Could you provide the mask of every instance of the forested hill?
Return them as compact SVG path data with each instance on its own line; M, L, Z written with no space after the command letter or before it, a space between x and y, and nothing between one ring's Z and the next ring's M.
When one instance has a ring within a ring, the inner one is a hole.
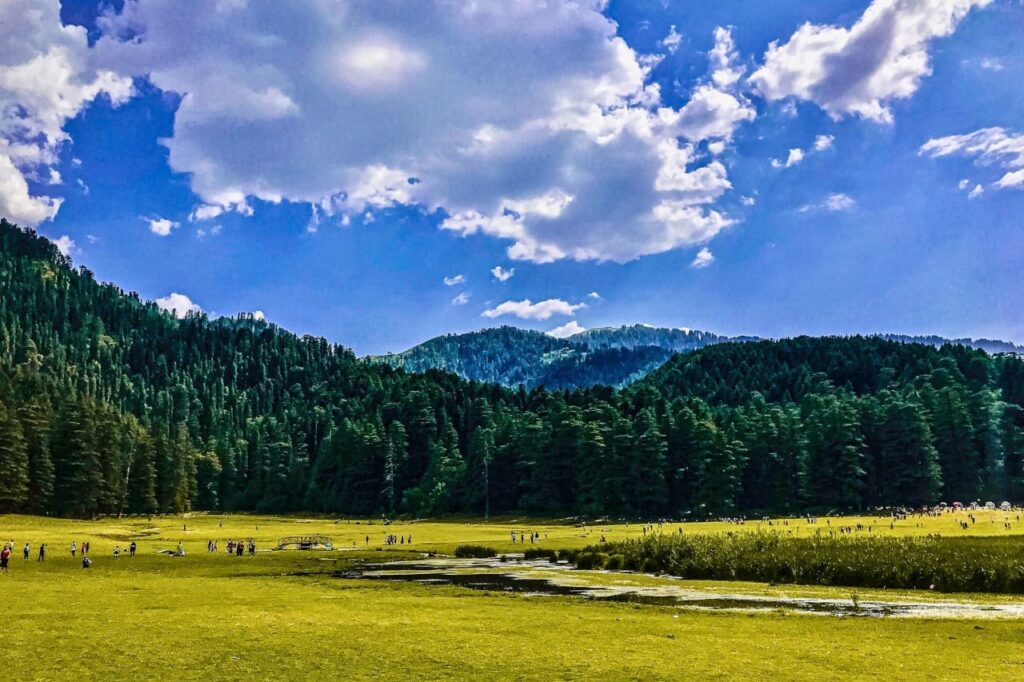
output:
M403 352L369 357L368 361L416 372L437 369L453 373L470 380L495 383L514 388L522 385L529 389L541 386L554 390L605 386L622 387L642 378L675 355L726 342L753 342L761 339L751 336L729 337L698 330L659 328L648 325L636 324L627 326L590 329L560 340L540 332L507 326L460 334L449 334L434 338ZM984 350L991 353L1022 353L1024 349L1009 342L966 338L950 340L941 337L883 334L870 337L882 340L938 347L949 344Z
M685 352L731 339L707 332L633 325L620 327L592 329L561 340L540 332L505 326L461 334L450 334L434 338L401 353L372 357L368 360L416 372L439 368L471 380L497 383L510 387L524 386L528 389L541 386L551 389L579 388L600 385L620 387L638 379L662 364L677 352Z
M200 313L180 320L113 286L99 284L43 238L0 220L0 511L82 516L218 509L412 515L519 513L656 518L819 511L977 499L1024 501L1024 362L955 346L934 347L860 338L812 339L713 345L678 357L649 378L623 390L601 387L572 391L514 390L468 381L437 371L415 374L357 360L349 351L316 338L300 337L250 317L210 320Z

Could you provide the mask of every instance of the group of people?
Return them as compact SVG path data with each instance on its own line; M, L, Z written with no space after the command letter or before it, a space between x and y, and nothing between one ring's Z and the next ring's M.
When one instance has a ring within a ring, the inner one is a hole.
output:
M408 541L404 535L396 535L392 534L385 537L385 545L399 545L412 544L412 535L408 535ZM367 543L368 545L369 536L367 536Z
M519 540L520 544L525 544L527 537L528 537L531 544L533 544L540 541L541 535L539 532L531 531L527 533L526 531L519 531ZM517 540L517 534L516 530L510 530L511 541L514 545ZM545 532L545 539L547 538L547 534Z
M256 550L256 544L251 537L247 542L231 540L227 541L226 548L228 555L243 556L247 550L249 556L255 556ZM213 541L208 542L208 550L212 553L217 551L217 543Z
M81 566L86 569L91 567L92 561L89 555L91 547L90 541L85 541L80 545L73 540L69 547L72 558L81 557ZM9 573L10 560L13 554L16 543L11 539L0 548L0 573ZM47 544L42 543L38 546L37 561L43 563L46 559ZM23 560L27 561L31 555L31 544L27 542L22 545ZM133 540L127 548L129 555L134 557L137 550L137 544ZM119 559L122 553L121 545L115 545L113 552L113 559Z

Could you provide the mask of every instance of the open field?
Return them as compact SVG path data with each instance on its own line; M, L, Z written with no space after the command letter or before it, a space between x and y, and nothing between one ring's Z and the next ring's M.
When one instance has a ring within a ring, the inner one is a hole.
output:
M339 579L328 574L304 575L362 559L381 560L417 557L424 550L448 552L460 543L484 544L512 552L511 529L540 532L540 546L563 548L591 545L604 533L610 541L643 534L639 524L597 526L588 531L560 524L518 521L427 522L394 524L248 516L205 516L86 521L0 516L0 539L16 543L10 574L0 577L0 596L5 606L0 665L13 679L94 678L129 675L178 679L258 677L262 679L403 677L675 679L691 676L804 679L877 678L880 668L890 677L908 679L972 677L1009 680L1024 677L1024 620L939 618L884 619L823 617L779 612L696 611L663 606L591 601L573 597L537 597L406 583ZM1011 530L1004 527L1005 514L980 512L967 531L960 528L957 515L901 521L892 529L876 518L831 520L832 525L872 525L872 533L1017 536L1020 527L1011 514ZM844 589L673 580L675 584L744 594L846 597ZM331 536L339 552L268 551L280 537L315 533ZM650 576L573 571L572 580L657 586L670 581ZM260 550L255 557L229 557L223 551L225 539L252 537ZM94 566L86 572L67 550L71 540L91 542ZM941 594L865 590L863 599L943 599ZM684 533L748 530L759 524L685 524ZM1013 596L957 595L958 600L1019 604ZM111 558L115 543L124 548L134 538L140 547L138 557ZM413 535L413 546L381 547L388 533ZM176 558L157 553L182 541L188 556ZM807 535L816 527L798 519L785 528ZM221 553L209 556L204 550L209 539L220 540ZM38 543L48 543L47 562L35 561ZM21 545L32 543L31 560L21 560Z

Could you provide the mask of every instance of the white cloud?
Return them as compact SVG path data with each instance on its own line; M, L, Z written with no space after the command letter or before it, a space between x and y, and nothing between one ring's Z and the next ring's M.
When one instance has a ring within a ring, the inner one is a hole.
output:
M974 188L968 193L968 199L974 199L980 196L984 193L984 189L981 184L976 184Z
M74 240L67 235L64 235L52 241L62 255L69 257L74 250L76 245Z
M743 76L744 68L736 64L739 58L730 28L717 27L714 32L715 44L709 55L712 71L712 80L714 84L722 88L730 88Z
M698 252L691 263L691 268L700 269L706 268L714 262L715 258L712 252L706 247L704 247Z
M856 201L851 197L844 193L831 193L824 201L814 204L806 204L797 209L801 212L809 212L818 210L822 210L830 212L843 212L851 210L856 207Z
M218 217L224 213L224 206L204 204L196 207L189 215L189 221L192 222L209 220Z
M588 294L587 293L587 297L593 299L598 300L602 299L602 297L598 292L594 291L593 291Z
M959 181L958 185L958 189L963 190L967 189L970 185L970 180L968 179L963 179Z
M755 118L756 112L750 104L732 93L721 90L709 85L702 85L695 90L690 99L681 109L676 120L677 131L692 141L697 141L710 138L719 138L730 139L738 126Z
M146 218L150 231L154 234L163 237L169 236L173 230L181 225L177 222L162 218Z
M266 319L264 312L260 310L256 310L252 312L253 319L260 321L265 321Z
M450 277L444 277L443 282L448 287L459 285L465 283L466 279L464 275L458 274Z
M505 282L512 278L515 272L515 268L505 269L499 265L492 268L490 271L493 277L500 282Z
M580 333L586 331L586 328L579 325L576 320L572 320L565 324L548 331L547 334L555 338L563 339Z
M740 196L740 200L743 206L752 206L756 204L756 198L751 196Z
M992 0L874 0L851 28L804 23L785 43L772 42L764 58L764 64L748 80L769 101L793 97L814 102L835 119L855 115L881 123L892 123L892 113L889 107L893 101L910 97L917 89L921 80L932 73L928 48L933 39L951 35L972 8L988 6Z
M179 318L183 318L190 312L202 312L200 306L195 303L186 295L175 292L154 301L159 308L172 314Z
M995 165L1008 170L991 186L998 189L1009 188L1024 188L1024 134L1013 134L1000 127L991 127L960 135L954 135L928 140L919 150L919 154L935 158L956 155L974 158L976 163L984 166ZM964 189L970 182L961 181L960 188Z
M676 27L674 24L670 26L669 32L663 40L659 43L671 54L675 54L681 44L682 36L676 31Z
M828 196L824 203L823 207L830 212L838 212L852 210L856 205L855 200L847 194L841 193L833 193Z
M0 42L0 214L15 222L30 226L52 219L60 209L61 199L31 193L26 177L48 177L50 186L59 183L60 176L51 166L57 163L60 147L70 139L63 129L64 124L101 93L107 94L115 104L125 101L131 94L131 81L94 66L85 28L61 25L59 0L4 0L0 5L0 24L3 28L3 38Z
M534 303L528 299L520 301L507 301L495 307L484 311L482 315L491 319L506 315L513 315L522 319L545 320L555 315L573 316L577 310L586 307L584 303L572 304L560 299L550 299Z
M1003 71L1005 67L999 59L990 57L986 57L980 61L979 65L982 69L997 72Z
M458 306L468 304L471 295L465 292L462 292L452 299L451 303Z
M805 158L805 154L803 150L799 148L793 148L789 150L787 159L784 162L778 159L772 159L771 164L772 167L777 169L782 168L788 168L796 165L802 162Z
M830 149L833 145L835 137L831 135L823 135L825 134L816 136L814 143L814 150L821 152Z
M483 234L509 242L510 258L544 263L562 259L624 261L706 241L733 221L712 206L730 187L724 169L691 152L677 140L684 135L691 143L731 138L737 126L754 118L756 110L740 95L725 90L736 56L727 30L717 31L710 76L681 108L664 105L657 84L647 82L652 60L640 57L619 37L600 0L565 0L468 3L445 0L406 4L400 12L388 2L241 3L228 14L205 2L183 13L177 0L128 1L120 14L102 19L104 35L93 48L99 62L151 80L157 87L183 95L167 145L171 169L186 174L204 205L192 212L196 221L212 211L204 206L251 213L251 200L308 202L317 206L322 218L350 219L401 204L439 213L444 228L461 235Z

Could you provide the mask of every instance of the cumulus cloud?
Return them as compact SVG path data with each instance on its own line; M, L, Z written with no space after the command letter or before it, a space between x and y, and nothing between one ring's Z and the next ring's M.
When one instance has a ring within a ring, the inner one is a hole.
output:
M66 256L70 256L76 245L74 240L67 235L64 235L52 241L62 255Z
M602 297L598 292L594 291L593 291L588 294L587 293L587 297L593 299L598 300L602 299Z
M892 123L891 102L911 96L917 89L921 80L932 73L928 48L933 39L951 35L964 17L974 8L988 6L993 0L874 0L851 28L804 23L785 43L772 42L764 57L764 63L748 80L768 101L791 97L814 102L836 120L852 114L881 123Z
M577 320L572 320L565 324L548 331L547 334L555 338L564 339L586 331L586 328L578 324Z
M691 268L702 269L712 264L716 260L713 254L706 246L698 251L698 252L691 263Z
M154 234L163 237L169 236L173 230L179 227L179 223L168 219L156 217L158 218L147 218L146 220L149 226L149 230Z
M787 159L784 161L777 159L772 159L771 163L772 167L777 169L782 168L788 168L796 165L803 161L805 157L804 151L800 148L793 148L789 150Z
M494 267L490 271L495 280L501 282L505 282L512 278L515 272L515 268L506 269L499 265Z
M722 88L729 88L735 85L742 76L744 71L743 67L737 65L739 58L730 28L717 27L714 32L714 46L709 54L712 70L711 74L713 83Z
M673 24L665 38L660 41L661 46L671 54L675 54L681 44L682 36L676 30L676 26Z
M996 189L1011 188L1024 189L1024 134L1014 134L1001 127L989 127L961 135L954 135L928 140L919 150L919 154L935 158L958 155L974 159L977 164L984 166L996 166L1006 169L1005 173L991 185ZM964 189L969 185L969 181L961 181L959 189Z
M968 199L974 199L980 196L984 193L984 189L981 184L976 184L974 188L968 193Z
M132 93L131 80L115 75L112 71L95 68L84 28L61 25L59 0L6 0L0 4L0 24L3 28L3 38L0 42L0 214L15 222L32 226L53 218L60 209L61 199L33 193L28 182L29 177L46 177L50 186L60 183L60 175L51 167L57 163L60 146L69 139L63 128L66 122L100 94L105 94L116 104L125 101Z
M201 312L201 307L195 303L186 295L174 292L164 297L159 298L154 301L159 308L170 313L179 318L184 318L189 312Z
M736 53L725 33L717 32L710 82L701 84L681 108L664 105L657 85L647 81L652 62L639 56L619 37L600 0L502 3L470 3L448 0L397 5L389 0L341 5L335 2L200 4L183 13L176 0L127 1L121 13L103 19L103 33L94 50L101 62L150 79L157 87L183 95L167 145L171 169L187 174L202 203L192 219L215 215L216 209L252 212L252 200L309 202L323 216L342 220L401 204L439 213L444 228L462 236L482 234L509 242L508 257L542 263L562 259L623 261L707 241L734 222L713 205L730 187L725 170L692 150L706 140L731 138L737 126L754 118L754 107L728 88Z
M491 319L506 315L513 315L522 319L546 320L555 315L572 316L578 310L587 306L583 303L572 304L560 299L549 299L535 303L528 299L520 301L506 301L495 307L484 311L482 315Z
M819 152L829 150L833 145L835 136L823 134L816 137L814 143L814 149Z
M465 292L461 292L455 297L451 301L452 305L460 306L468 303L471 295Z
M449 277L444 277L443 282L448 287L459 285L465 283L466 279L463 274L459 274Z

